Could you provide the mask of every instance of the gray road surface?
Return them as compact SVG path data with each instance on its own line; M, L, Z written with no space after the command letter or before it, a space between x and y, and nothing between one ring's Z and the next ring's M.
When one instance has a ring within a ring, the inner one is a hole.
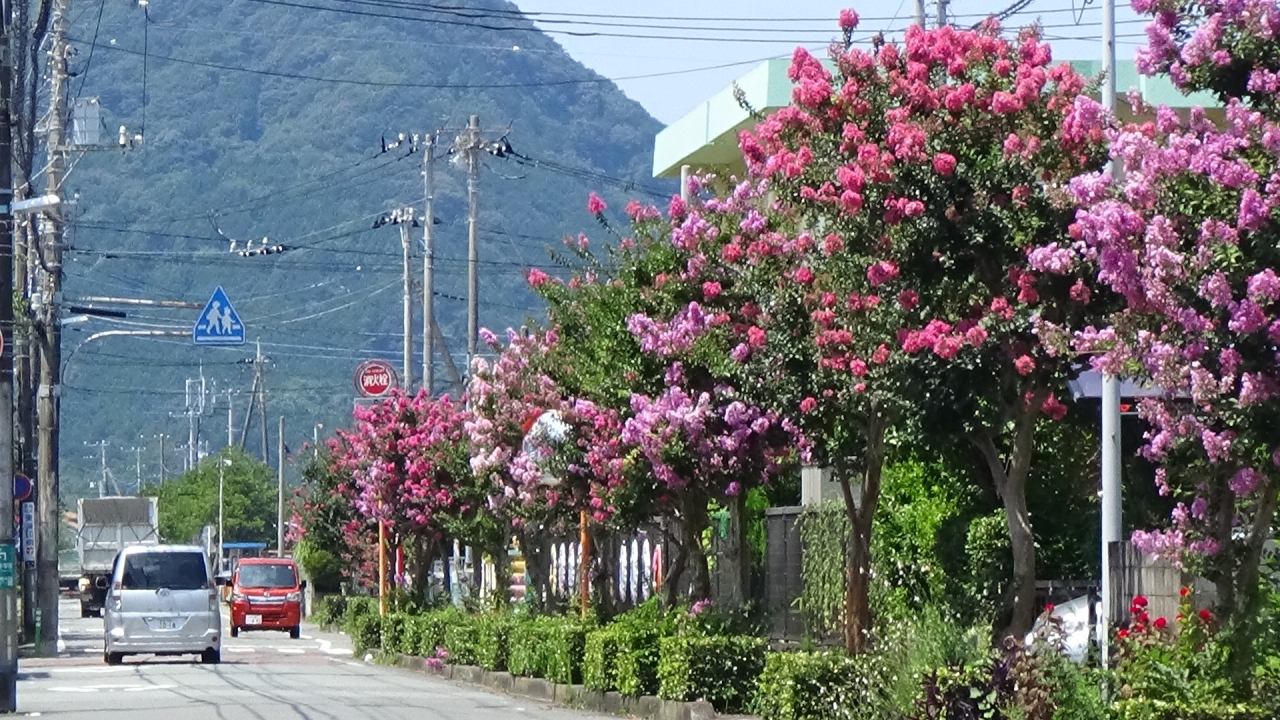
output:
M535 701L501 695L394 668L375 666L353 658L346 637L319 632L314 626L304 625L302 639L290 640L285 633L244 633L238 638L225 638L221 665L203 665L185 658L129 657L122 666L105 666L102 661L102 620L79 618L78 604L64 601L61 616L62 631L59 657L25 659L20 663L19 712L27 716L97 720L360 720L600 720L600 716L546 706Z

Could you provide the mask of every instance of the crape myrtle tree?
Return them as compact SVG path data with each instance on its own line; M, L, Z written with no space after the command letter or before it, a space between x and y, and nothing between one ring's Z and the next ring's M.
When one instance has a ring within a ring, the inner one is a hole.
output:
M469 467L470 450L464 430L467 413L447 396L432 398L423 391L412 397L395 390L391 396L368 407L357 407L354 412L355 428L340 432L342 453L336 459L339 467L352 477L356 515L367 520L384 523L393 542L408 548L414 595L422 595L428 586L430 568L445 537L466 542L476 541L477 529L487 523L483 515L485 495Z
M1056 269L1088 268L1125 298L1123 311L1074 338L1076 349L1105 353L1095 361L1104 370L1145 378L1166 389L1169 395L1144 402L1140 411L1151 425L1142 454L1157 464L1159 492L1178 501L1167 528L1134 532L1133 541L1143 551L1187 563L1216 583L1219 614L1238 628L1237 659L1246 660L1261 595L1260 576L1266 543L1271 537L1280 483L1280 279L1275 268L1280 260L1280 123L1275 100L1280 62L1280 15L1275 2L1178 3L1143 1L1134 7L1156 18L1148 29L1149 46L1138 54L1142 72L1167 72L1183 90L1212 90L1226 102L1225 119L1215 122L1197 108L1184 117L1165 107L1154 109L1153 120L1125 127L1113 138L1111 154L1124 170L1123 182L1101 174L1084 175L1071 184L1081 209L1071 233L1078 242L1055 253Z
M551 601L550 542L558 536L572 535L584 510L596 524L604 525L617 520L626 494L618 441L622 421L614 409L568 395L549 374L560 338L555 330L509 330L504 344L488 329L480 334L497 356L492 360L476 358L468 391L472 414L465 426L471 445L470 467L482 482L488 508L519 542L534 591L533 600L541 606ZM553 412L558 430L533 432L538 417Z
M1088 278L1039 272L1028 261L1033 249L1066 242L1073 211L1063 188L1068 180L1103 163L1104 117L1098 104L1081 95L1086 82L1066 65L1051 66L1051 53L1033 28L1007 40L993 21L974 31L910 28L902 45L875 40L872 52L850 47L857 15L847 10L840 16L847 42L831 47L834 74L802 48L792 62L793 102L740 139L752 178L768 181L775 201L806 234L792 249L791 283L805 287L801 297L818 331L812 334L825 371L846 373L843 382L802 400L801 417L816 458L833 468L843 487L852 523L846 637L850 649L860 648L871 623L865 593L870 527L887 438L894 427L926 435L960 437L977 448L1004 507L1014 556L1008 631L1021 637L1035 618L1035 543L1025 498L1037 421L1066 412L1060 400L1076 360L1043 347L1036 336L1041 323L1077 327L1106 306Z
M717 238L720 234L707 219L689 214L677 197L666 218L655 208L631 203L632 235L607 248L603 260L592 256L585 236L571 244L581 269L563 284L536 270L529 280L550 303L550 317L563 331L553 368L561 384L616 409L623 425L609 456L622 460L617 477L634 512L657 512L667 519L675 552L664 580L670 602L687 588L692 599L706 599L710 592L710 576L702 537L709 523L708 509L713 502L730 508L731 541L724 561L730 569L724 600L730 603L745 602L750 564L745 539L744 495L775 477L796 454L798 435L783 417L750 401L742 381L759 387L761 378L745 378L729 354L736 341L732 318L744 303L721 289ZM593 196L587 205L606 227L603 202ZM736 227L743 219L730 210L715 219Z

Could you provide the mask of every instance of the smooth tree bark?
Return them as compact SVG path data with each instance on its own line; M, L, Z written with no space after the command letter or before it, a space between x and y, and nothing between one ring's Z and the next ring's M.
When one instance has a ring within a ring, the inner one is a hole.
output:
M887 425L885 418L873 409L868 420L866 444L860 467L851 467L846 459L836 459L834 463L842 493L845 511L849 522L846 556L845 595L843 628L846 651L857 654L869 648L873 626L873 619L870 606L871 548L873 522L879 499L885 454L884 442ZM850 479L859 474L861 479L861 486L856 496Z
M1013 576L1009 592L1012 613L1009 623L1002 631L1002 635L1022 638L1031 630L1036 614L1036 555L1034 534L1026 498L1027 483L1034 451L1036 425L1040 415L1039 409L1048 392L1039 391L1032 394L1014 413L1014 429L1007 460L997 447L994 439L998 430L989 426L982 427L970 434L970 439L986 461L996 491L1002 502L1009 531L1013 561Z

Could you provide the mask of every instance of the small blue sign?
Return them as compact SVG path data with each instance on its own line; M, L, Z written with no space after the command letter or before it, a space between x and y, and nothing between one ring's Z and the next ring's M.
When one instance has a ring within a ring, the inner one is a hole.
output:
M222 287L218 285L195 324L192 337L194 345L243 345L246 341L245 326L231 304Z
M24 475L16 474L14 478L14 501L19 502L26 500L30 495L32 491L32 484L30 479Z

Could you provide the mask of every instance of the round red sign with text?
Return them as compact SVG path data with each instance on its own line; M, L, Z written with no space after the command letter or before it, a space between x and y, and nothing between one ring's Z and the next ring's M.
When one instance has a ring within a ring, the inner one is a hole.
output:
M389 363L379 360L371 360L363 363L358 367L355 378L357 390L363 397L373 397L382 396L398 385L398 377L395 370Z

